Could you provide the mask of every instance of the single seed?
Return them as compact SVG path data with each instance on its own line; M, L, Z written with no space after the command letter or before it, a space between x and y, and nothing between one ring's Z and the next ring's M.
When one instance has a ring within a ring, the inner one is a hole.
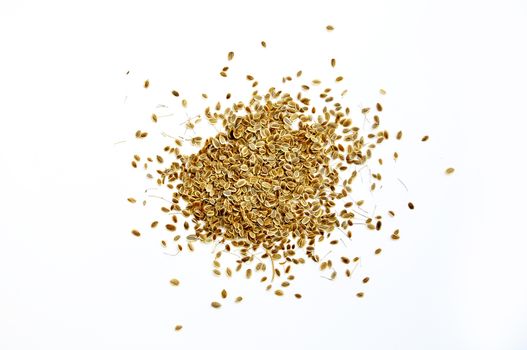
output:
M381 248L377 248L375 251L375 254L378 255L382 252L382 249Z
M223 299L227 298L227 292L224 288L221 292L221 295Z
M455 169L451 167L450 167L446 169L445 172L448 176L449 175L453 173L454 173Z
M412 210L415 208L413 203L411 202L409 202L408 205L408 207Z
M359 298L361 298L365 295L364 294L363 292L359 292L355 295Z
M136 203L136 199L130 197L131 198L126 199L131 203Z
M327 31L330 32L334 30L334 27L331 25L327 25L326 28Z
M278 289L274 291L275 295L279 296L283 296L284 294L282 290Z
M139 237L141 235L139 231L134 229L134 230L131 231L134 236Z
M170 280L170 284L174 286L179 286L180 283L178 279L174 278Z
M238 303L242 301L243 299L243 297L239 296L235 298L235 302Z
M369 277L365 277L364 279L363 277L362 283L366 284L366 282L367 284L370 278Z
M234 51L233 53L232 51L228 53L228 61L231 61L232 60L234 56Z
M428 140L430 138L428 137L430 136L426 135L422 137L421 141L424 142Z
M331 60L331 66L334 67L336 66L336 60L337 59L333 58Z
M145 89L149 87L150 83L149 80L145 80L144 83L144 87Z
M214 308L220 308L221 306L222 305L218 302L215 301L211 302L211 306Z
M294 294L294 295L297 299L301 299L302 297L302 295L298 293Z
M184 327L181 325L176 325L175 327L175 331L179 331Z
M180 96L178 91L174 90L172 90L172 95L176 97L179 97Z

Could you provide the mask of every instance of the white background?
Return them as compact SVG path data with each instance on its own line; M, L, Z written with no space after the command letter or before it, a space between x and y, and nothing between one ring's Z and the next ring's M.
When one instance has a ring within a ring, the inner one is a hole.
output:
M524 129L525 125L527 4L521 1L327 1L279 2L187 1L111 2L1 1L0 9L0 349L246 349L292 348L308 349L527 349L527 295L524 212ZM356 273L373 277L363 300L355 298L358 282L322 280L314 268L305 272L297 288L305 295L303 301L269 296L255 280L227 282L210 277L210 250L202 247L191 257L163 255L157 233L147 234L138 239L129 234L131 227L146 227L154 212L131 206L124 199L132 195L142 199L143 177L130 169L131 155L144 147L132 138L136 128L160 135L148 118L157 102L173 105L176 116L164 119L157 128L180 133L179 118L183 113L169 93L174 87L190 100L189 114L195 115L205 107L199 96L202 91L218 99L227 91L241 94L247 91L243 75L253 73L264 85L279 84L281 77L301 69L311 78L329 79L335 75L327 62L337 56L337 67L350 91L348 102L354 108L376 101L379 87L387 90L383 120L389 128L405 130L405 141L400 144L401 161L386 172L405 180L408 192L393 184L393 193L385 199L400 212L401 241L393 242L386 238L374 242L385 249L380 257L367 258ZM235 295L244 295L244 303L211 310L209 303L225 285ZM236 52L229 80L222 80L218 74L230 49ZM183 282L180 288L169 287L167 281L176 276ZM407 200L416 202L416 212L404 211ZM452 165L457 172L448 178L442 171ZM148 77L152 87L145 91L140 85ZM430 134L429 144L418 142L423 134ZM323 29L328 23L337 28L332 34ZM184 330L176 334L172 326L182 323ZM266 51L258 46L261 39L269 42Z

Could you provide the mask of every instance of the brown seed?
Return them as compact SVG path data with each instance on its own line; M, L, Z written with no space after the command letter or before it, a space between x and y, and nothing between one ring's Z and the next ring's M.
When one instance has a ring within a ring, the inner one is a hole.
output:
M136 200L135 199L130 197L131 198L127 198L127 200L131 203L136 203Z
M170 284L174 286L179 286L180 282L178 279L174 278L170 280Z
M154 123L157 123L158 119L157 115L156 114L152 114L151 117L151 118Z
M284 294L282 290L278 289L274 291L275 295L279 296L283 296Z
M243 299L243 297L239 296L235 298L235 303L238 303L242 301Z
M172 95L176 97L179 97L180 96L178 91L174 90L172 90Z
M141 235L139 231L134 229L130 232L135 236L138 237Z
M262 47L266 48L267 46L266 42L264 41L261 42Z
M379 255L382 251L382 249L381 248L377 248L374 253L377 255Z
M151 228L156 228L158 224L158 221L153 221L151 224Z
M337 82L339 82L343 80L344 78L342 76L338 76L335 80Z
M448 176L449 175L453 173L454 173L455 169L451 167L450 167L446 169L445 172Z
M175 331L179 331L184 327L181 325L176 325L175 327Z
M333 58L331 60L331 66L334 67L336 66L336 60L337 59Z
M326 28L327 31L330 32L334 30L334 27L331 25L327 25Z
M232 51L228 53L228 61L231 61L232 60L234 56L234 51L233 53Z
M294 295L297 299L301 299L302 297L302 295L298 293L294 294Z
M344 257L341 257L341 261L345 264L349 264L350 263L350 259L346 257L342 256Z
M365 277L364 279L363 277L362 283L366 284L367 283L368 283L370 278L369 277Z
M396 139L399 140L402 138L403 133L402 131L398 131L396 135Z
M224 288L221 292L221 295L223 299L227 298L227 292Z
M382 105L379 103L377 103L376 106L377 111L381 112L383 109Z
M172 232L176 231L176 226L172 224L166 224L165 226L167 230Z
M365 295L364 294L363 292L359 292L355 295L359 298L361 298Z
M215 301L211 302L211 306L214 308L220 308L221 306L222 305L218 302Z
M422 137L421 141L424 142L428 140L430 138L428 137L430 136L426 135Z
M415 207L414 204L411 202L410 203L409 201L408 206L412 211Z
M149 80L145 80L144 83L144 87L145 89L149 87L150 83Z

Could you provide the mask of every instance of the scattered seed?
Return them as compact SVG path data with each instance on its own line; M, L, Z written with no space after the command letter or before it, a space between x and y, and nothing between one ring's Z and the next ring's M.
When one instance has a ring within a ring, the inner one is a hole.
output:
M141 235L139 231L134 229L134 230L131 231L134 236L139 237Z
M228 53L228 61L231 61L232 60L234 56L234 51L233 53L232 51Z
M454 173L455 169L451 167L450 167L446 169L445 172L448 176L449 175L453 173Z
M408 205L408 207L412 210L415 208L413 203L411 202L409 202Z
M331 25L327 25L326 28L327 31L330 32L334 30L334 27Z
M215 301L211 302L211 306L214 308L220 308L221 306L222 305L218 302Z
M176 325L175 327L175 331L179 331L184 327L181 325Z

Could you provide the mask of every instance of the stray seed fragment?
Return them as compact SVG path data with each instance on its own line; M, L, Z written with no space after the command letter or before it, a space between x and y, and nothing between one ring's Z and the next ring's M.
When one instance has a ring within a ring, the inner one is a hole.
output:
M178 279L174 278L170 280L170 284L174 286L179 286L180 282Z

